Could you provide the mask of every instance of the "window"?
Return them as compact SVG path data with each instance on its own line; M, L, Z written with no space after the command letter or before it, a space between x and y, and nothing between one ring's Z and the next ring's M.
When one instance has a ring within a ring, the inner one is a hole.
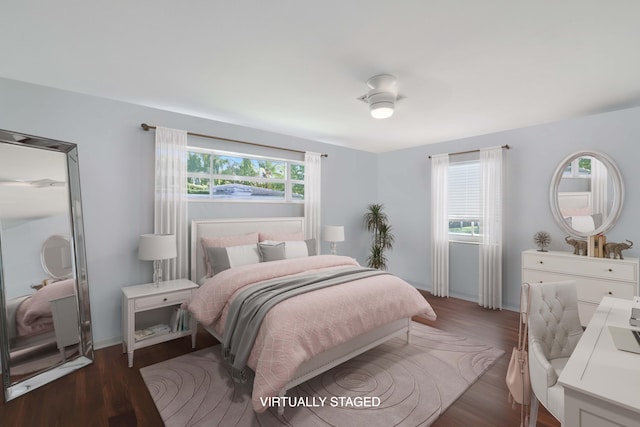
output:
M466 161L468 162L451 163L449 166L448 197L449 232L451 240L478 241L480 226L479 222L480 216L480 166L479 161Z
M588 157L580 157L575 159L568 164L565 169L563 173L563 177L570 178L591 178L591 166L592 158L587 156Z
M304 201L304 162L287 160L194 148L189 148L187 163L187 192L190 200L247 201L299 202Z

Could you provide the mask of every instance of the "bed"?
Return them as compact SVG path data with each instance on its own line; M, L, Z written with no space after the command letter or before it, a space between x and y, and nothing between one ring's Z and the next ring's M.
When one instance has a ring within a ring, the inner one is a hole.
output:
M233 310L233 300L249 287L257 289L284 278L305 281L314 274L321 276L344 276L349 280L291 297L280 302L267 313L257 332L246 364L253 375L252 403L255 411L262 412L268 408L262 404L270 397L284 396L286 391L307 380L394 337L402 335L410 340L411 317L420 315L432 320L436 317L430 305L415 288L395 276L363 268L351 257L313 254L314 243L304 240L304 218L292 218L196 220L191 223L191 279L201 285L193 297L186 305L199 323L225 346L234 330L228 328L227 317ZM230 261L218 272L215 259L219 253L226 253ZM245 252L239 258L243 262L230 262L241 246ZM268 255L257 263L251 247L256 247L259 256ZM274 257L270 252L275 246L282 250ZM305 245L308 253L304 257ZM279 406L280 413L285 407Z
M30 358L50 348L56 349L56 344L64 362L65 359L64 347L77 343L77 328L64 327L68 319L77 321L77 315L75 315L75 279L67 279L51 283L38 289L35 293L7 300L7 329L10 346L10 356L12 363L18 363L22 360Z
M593 231L602 225L602 213L592 213L592 193L588 191L583 192L558 192L558 206L563 217L570 227L581 232L588 233Z

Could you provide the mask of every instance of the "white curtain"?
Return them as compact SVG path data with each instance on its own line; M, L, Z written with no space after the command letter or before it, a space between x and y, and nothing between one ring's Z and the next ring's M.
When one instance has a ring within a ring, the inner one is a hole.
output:
M502 309L502 241L503 199L503 149L499 147L480 149L480 191L481 207L480 230L481 238L479 252L479 305L492 309Z
M592 214L602 214L602 223L606 220L608 210L607 209L607 188L608 178L607 167L600 161L592 157L591 166L591 181L592 203Z
M448 225L449 221L448 214L448 192L449 158L448 154L432 155L431 176L431 259L432 271L433 295L444 297L449 297L449 240Z
M168 128L157 127L155 134L156 149L155 176L154 234L175 234L177 243L177 258L163 262L162 276L163 280L171 280L183 278L188 278L189 272L188 268L187 211L187 181L186 177L187 151L187 132Z
M321 216L321 154L313 152L305 152L305 192L304 196L305 238L309 239L316 238L316 253L320 255L320 238Z

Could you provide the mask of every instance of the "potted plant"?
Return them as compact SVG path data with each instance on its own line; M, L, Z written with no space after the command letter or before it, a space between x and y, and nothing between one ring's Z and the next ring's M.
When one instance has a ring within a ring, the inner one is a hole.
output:
M385 250L391 250L394 242L394 237L391 231L391 227L388 223L388 217L383 211L384 204L370 204L364 218L365 227L368 231L373 233L373 239L369 257L367 259L369 267L383 270L387 270L387 260L384 254Z

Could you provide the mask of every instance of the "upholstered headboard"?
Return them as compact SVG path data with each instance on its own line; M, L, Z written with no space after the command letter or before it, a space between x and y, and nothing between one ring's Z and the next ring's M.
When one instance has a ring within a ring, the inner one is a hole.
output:
M216 237L242 235L254 232L267 232L287 233L304 232L304 217L279 217L277 218L257 218L223 219L193 220L191 224L191 240L190 244L191 264L191 268L190 277L193 282L200 283L200 279L206 275L203 249L200 238L205 237Z
M592 192L558 192L558 204L563 217L570 227L578 231L587 233L599 228L602 224L603 218L602 213L592 214L592 205L591 201L592 197Z
M558 192L558 204L563 217L582 216L590 215L592 213L591 209L591 192Z

